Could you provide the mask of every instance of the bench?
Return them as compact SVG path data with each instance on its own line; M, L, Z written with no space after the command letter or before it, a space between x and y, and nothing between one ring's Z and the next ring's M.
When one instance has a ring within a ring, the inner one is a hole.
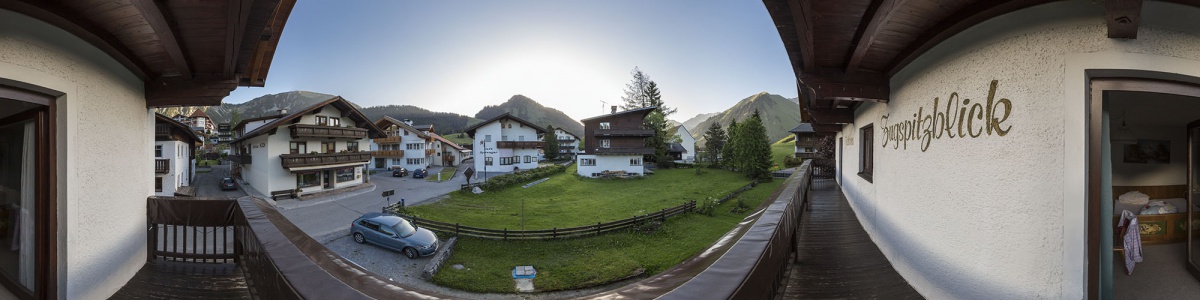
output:
M270 197L271 195L272 200L277 200L278 197L282 196L286 196L292 198L299 199L298 195L295 190L281 190L277 191L274 191L270 192Z

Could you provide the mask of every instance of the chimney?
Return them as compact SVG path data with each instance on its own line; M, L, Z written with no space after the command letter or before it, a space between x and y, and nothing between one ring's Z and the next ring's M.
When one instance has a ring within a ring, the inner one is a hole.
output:
M611 106L611 113L614 114L617 112L617 106Z
M287 113L287 109L280 109L278 110L280 115L286 115Z
M413 121L410 119L404 119L402 122L410 126L414 125L413 124Z

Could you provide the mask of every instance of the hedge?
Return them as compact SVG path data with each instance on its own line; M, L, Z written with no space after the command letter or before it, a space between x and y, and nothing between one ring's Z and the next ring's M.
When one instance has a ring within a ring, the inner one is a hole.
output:
M548 177L555 174L563 173L568 167L560 165L553 165L518 172L491 177L479 187L486 191L495 191L510 187L520 185L535 180Z

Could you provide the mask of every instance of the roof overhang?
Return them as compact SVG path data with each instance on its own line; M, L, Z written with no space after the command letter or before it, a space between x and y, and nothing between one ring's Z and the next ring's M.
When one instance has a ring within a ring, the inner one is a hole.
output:
M868 0L813 1L809 0L763 0L778 30L796 75L802 121L817 124L841 124L853 122L853 110L867 102L887 103L890 99L890 78L913 61L941 42L973 26L996 17L1027 8L1061 0L1022 0L1002 1L978 0L938 1L938 6L919 1ZM1109 0L1102 3L1106 11L1109 38L1136 38L1137 28L1140 23L1142 0ZM1171 0L1186 5L1200 6L1196 1Z
M281 34L296 0L167 1L143 0L82 0L68 1L0 0L0 8L27 15L67 31L109 55L144 82L147 107L181 106L188 105L207 106L218 105L237 86L263 86Z

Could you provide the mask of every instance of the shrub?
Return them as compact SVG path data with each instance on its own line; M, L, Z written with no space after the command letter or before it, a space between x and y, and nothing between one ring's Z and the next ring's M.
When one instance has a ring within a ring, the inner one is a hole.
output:
M479 187L486 191L495 191L529 182L535 180L548 177L555 174L562 173L566 170L566 166L558 165L548 166L491 177Z
M793 155L789 155L784 158L784 167L786 168L790 168L797 167L801 165L804 159L796 158L794 154Z
M699 203L698 204L696 210L697 213L709 216L713 216L715 208L719 205L719 202L716 198L709 197Z

